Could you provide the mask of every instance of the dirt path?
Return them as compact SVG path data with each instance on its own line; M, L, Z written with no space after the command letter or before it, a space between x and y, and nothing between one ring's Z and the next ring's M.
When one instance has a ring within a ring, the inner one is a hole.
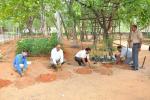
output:
M55 72L51 69L49 69L49 57L35 57L29 58L32 62L25 76L21 78L18 75L12 68L12 63L15 53L15 48L11 49L11 51L8 57L9 61L0 62L0 100L150 100L150 85L149 87L150 81L150 52L148 51L140 51L140 63L142 63L144 57L146 54L147 58L145 64L145 69L141 69L138 71L133 71L128 67L124 65L105 65L99 64L93 65L96 67L92 68L93 69L80 67L73 61L73 56L79 49L70 48L70 42L66 41L65 42L64 48L65 52L65 58L67 59L67 63L63 65L63 71ZM15 45L15 41L0 46L0 49L4 52L10 47ZM85 43L86 47L89 44Z

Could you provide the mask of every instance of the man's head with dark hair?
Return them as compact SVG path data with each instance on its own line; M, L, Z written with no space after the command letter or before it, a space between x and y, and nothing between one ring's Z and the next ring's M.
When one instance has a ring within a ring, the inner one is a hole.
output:
M22 53L22 55L26 57L28 54L28 50L23 50Z
M137 25L132 25L131 28L134 33L137 29Z
M118 47L117 45L117 49L120 53L121 52L122 46L120 44Z
M89 54L91 50L91 48L87 47L89 48L85 48L86 53Z
M87 47L89 48L85 48L86 51L91 51L91 48Z
M57 44L56 47L56 48L58 52L61 48L61 44Z
M28 54L28 50L24 50L21 52L27 52Z
M137 28L137 25L133 25L131 26Z

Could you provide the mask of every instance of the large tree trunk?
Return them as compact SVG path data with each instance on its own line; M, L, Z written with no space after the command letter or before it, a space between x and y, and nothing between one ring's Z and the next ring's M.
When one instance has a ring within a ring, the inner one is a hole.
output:
M46 37L48 35L47 31L46 18L47 17L42 14L41 15L41 25L40 30Z
M57 31L57 35L59 43L63 44L63 40L62 27L62 20L60 16L60 12L57 11L55 14L56 24Z
M43 2L43 0L42 0L41 5L41 25L40 30L46 37L48 35L47 28L46 20L45 11L45 6Z
M42 33L46 36L48 35L47 28L46 20L46 16L42 15L41 16L41 25L40 29Z
M32 17L31 15L27 21L26 26L27 24L27 28L29 32L27 33L31 34L32 32L32 27L34 19L33 15Z
M4 32L4 27L0 27L0 34L3 34Z
M69 34L68 36L67 28L65 24L64 20L61 14L60 12L60 14L61 19L64 29L65 33L67 37L68 40L69 38Z
M74 12L72 7L73 3L73 1L69 1L65 0L66 3L68 8L68 13L69 11L70 16L72 16L73 20L73 27L72 25L73 30L72 28L73 32L72 31L73 40L72 47L79 47L77 40L76 26L77 22L76 24L76 19L75 12Z
M83 41L84 39L84 29L85 25L83 20L82 23L82 25L80 29L81 29L80 32L80 40ZM79 27L80 27L80 26L79 25Z
M73 38L73 42L72 47L79 47L77 40L77 38L76 25L77 24L76 21L75 16L73 16L73 33L72 31Z
M133 44L131 40L131 36L132 28L131 30L132 22L130 25L130 30L128 38L128 47L131 48L132 48Z

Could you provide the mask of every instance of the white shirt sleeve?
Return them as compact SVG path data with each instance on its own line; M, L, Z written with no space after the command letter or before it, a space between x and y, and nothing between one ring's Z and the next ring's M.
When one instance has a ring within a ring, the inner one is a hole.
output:
M89 59L89 54L87 54L87 59Z
M130 38L131 41L133 41L133 33L131 33Z
M54 59L55 57L55 49L56 48L52 49L51 54L51 58L54 64L58 64L56 62L56 59Z

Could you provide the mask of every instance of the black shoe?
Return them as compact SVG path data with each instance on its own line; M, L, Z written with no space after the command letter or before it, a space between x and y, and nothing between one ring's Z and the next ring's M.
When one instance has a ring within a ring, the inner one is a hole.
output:
M135 70L135 66L133 65L129 66L134 70Z
M135 66L131 65L133 66L130 66L132 70L136 70L135 71L137 70Z
M139 69L137 67L133 67L133 71L134 69L135 71Z
M63 62L61 63L62 65L66 63L67 62Z
M134 65L132 64L128 66L135 68L134 67Z
M138 70L138 68L135 68L135 70Z

